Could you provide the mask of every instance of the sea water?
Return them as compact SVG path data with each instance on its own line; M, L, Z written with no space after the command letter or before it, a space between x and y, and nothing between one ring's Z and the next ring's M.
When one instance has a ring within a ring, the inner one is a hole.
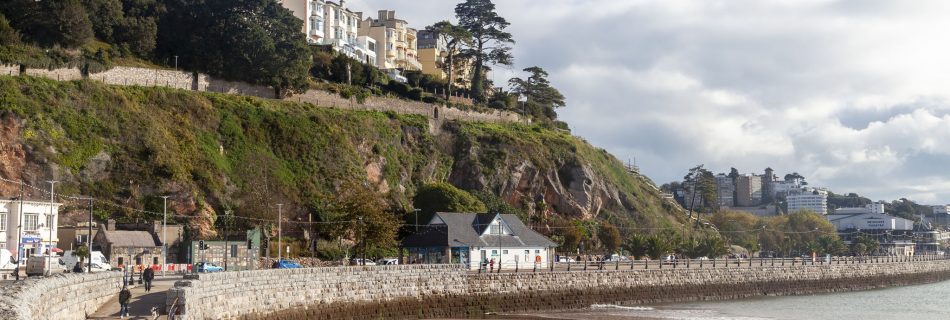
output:
M730 301L628 306L606 305L594 305L584 310L532 314L536 317L560 319L694 319L699 320L732 319L748 320L755 319L795 320L812 319L842 320L851 319L868 320L881 319L911 319L915 320L950 319L950 280L938 283L855 292L798 296L772 297Z

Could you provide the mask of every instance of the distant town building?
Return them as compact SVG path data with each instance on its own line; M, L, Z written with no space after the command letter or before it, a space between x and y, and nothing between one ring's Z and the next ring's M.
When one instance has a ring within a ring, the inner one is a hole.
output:
M41 254L47 254L51 248L55 248L59 240L57 231L58 225L58 212L61 204L48 202L34 201L0 200L0 247L5 248L20 258ZM18 244L23 250L18 250Z
M762 181L761 177L754 175L741 175L737 178L736 189L736 205L744 207L755 206L760 204L762 200Z
M868 213L881 214L885 213L883 203L872 203L862 207L850 208L839 208L835 209L834 214L841 215L851 215Z
M735 200L734 195L736 191L736 187L734 182L732 178L724 174L718 174L715 176L716 182L718 201L719 207L731 207L735 206Z
M772 194L773 199L786 196L790 193L800 189L802 186L794 181L773 181L770 187L770 191Z
M933 212L936 215L946 215L950 214L950 205L935 205L937 206L932 206Z
M825 216L828 212L827 207L827 190L810 188L812 189L804 189L796 193L789 194L786 199L789 213L795 212L801 210L809 210Z
M830 214L825 217L837 228L840 238L850 245L858 236L871 237L880 243L880 250L882 254L901 255L915 255L918 240L914 230L914 221L902 218L874 212L867 212L856 214Z
M536 261L538 268L546 268L552 260L556 243L525 226L522 221L512 214L476 213L440 213L435 214L425 227L417 233L408 237L402 241L402 246L409 249L409 263L421 263L460 264L472 269L477 269L482 261L494 260L497 268L512 269L516 267L524 269L534 268Z
M764 174L765 175L761 176L762 196L763 199L773 200L775 195L774 187L774 183L777 179L772 168L769 167L764 170Z

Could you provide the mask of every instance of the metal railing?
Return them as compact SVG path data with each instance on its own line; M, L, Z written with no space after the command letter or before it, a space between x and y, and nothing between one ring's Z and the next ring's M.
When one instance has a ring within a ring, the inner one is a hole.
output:
M736 258L702 259L646 260L585 261L557 262L546 266L529 262L522 262L508 263L499 270L498 265L486 266L472 270L472 272L485 273L555 272L573 272L623 270L697 269L710 269L768 267L811 266L823 266L857 264L913 263L948 260L949 256L932 254L932 255L896 256L844 256L808 258Z

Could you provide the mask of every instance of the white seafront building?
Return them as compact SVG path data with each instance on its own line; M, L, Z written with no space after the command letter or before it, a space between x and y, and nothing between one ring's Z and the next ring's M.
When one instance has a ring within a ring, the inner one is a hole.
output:
M47 254L48 250L57 246L58 240L57 229L59 225L58 220L58 212L61 204L38 201L29 201L9 200L0 200L0 247L5 248L21 259L32 255ZM22 251L17 247L23 247ZM18 241L18 233L20 236Z

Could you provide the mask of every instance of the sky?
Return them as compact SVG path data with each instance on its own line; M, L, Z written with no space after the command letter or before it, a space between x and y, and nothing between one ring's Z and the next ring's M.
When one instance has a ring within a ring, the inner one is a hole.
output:
M549 72L551 82L567 97L567 106L558 110L561 119L569 123L574 134L624 160L635 161L644 173L659 184L683 179L689 168L702 164L711 171L728 173L733 166L743 173L760 173L769 166L780 175L798 171L813 186L826 187L836 193L858 193L874 200L910 199L925 204L950 204L950 36L950 1L936 0L894 1L872 0L495 0L498 13L512 24L506 31L513 33L515 64L493 74L495 83L504 83L524 68L538 65ZM374 17L377 10L388 9L417 29L441 20L454 21L455 0L349 0L348 7Z

